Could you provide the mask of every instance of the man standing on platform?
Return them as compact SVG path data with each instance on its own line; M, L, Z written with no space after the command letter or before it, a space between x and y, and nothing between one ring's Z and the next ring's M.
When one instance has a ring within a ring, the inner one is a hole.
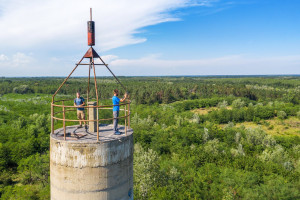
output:
M119 133L118 126L119 108L119 104L120 102L124 102L125 101L127 97L127 93L124 94L124 98L123 99L119 99L118 97L119 93L118 89L115 89L114 92L114 96L112 98L112 102L114 106L113 107L113 128L115 135L120 135L121 133L120 131Z
M83 107L85 104L84 98L80 96L80 92L77 92L76 94L77 98L74 99L74 106L78 107L77 108L77 118L80 120L84 120L85 120L84 107ZM80 122L80 124L79 128L83 127L82 126L82 121L78 121ZM84 121L84 125L86 129L87 128L86 126L86 122Z

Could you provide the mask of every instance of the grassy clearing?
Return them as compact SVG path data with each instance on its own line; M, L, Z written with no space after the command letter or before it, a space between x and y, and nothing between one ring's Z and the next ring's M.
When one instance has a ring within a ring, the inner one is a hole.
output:
M287 136L292 135L300 136L300 119L296 117L290 117L286 119L282 120L276 117L275 118L267 120L261 120L258 122L246 122L236 123L236 127L240 127L243 126L246 128L254 128L259 126L267 133L271 135ZM221 108L215 107L210 107L208 108L202 108L191 110L191 112L196 113L200 115L205 115L215 110L219 110ZM220 124L219 126L223 128L227 124ZM231 110L232 108L231 106L227 106L226 109Z
M293 135L300 136L300 119L299 119L295 117L291 117L287 119L283 120L281 120L277 118L277 117L269 120L262 120L258 123L252 122L246 122L238 123L237 122L236 127L240 127L244 126L246 128L250 128L261 127L267 134L281 136L289 136ZM219 125L223 127L227 125Z
M283 120L276 118L268 120L264 120L259 123L249 122L237 123L236 125L237 127L241 126L245 126L247 128L261 126L262 129L267 133L273 135L278 135L282 136L295 135L300 136L300 119L299 119L295 117L290 117L290 118Z
M219 110L221 108L215 107L211 107L207 108L202 108L191 110L191 112L201 115L205 115L215 110ZM226 109L231 110L232 108L231 106L227 106Z

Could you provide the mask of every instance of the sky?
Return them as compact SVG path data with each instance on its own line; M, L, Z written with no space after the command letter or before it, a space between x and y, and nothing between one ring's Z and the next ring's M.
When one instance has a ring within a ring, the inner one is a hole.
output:
M88 49L87 42L87 22L89 18L89 8L93 7L93 18L96 28L96 44L94 48L117 76L148 76L191 75L259 75L300 74L300 0L294 0L147 0L88 0L84 1L76 0L0 0L0 77L67 76L72 70ZM88 76L87 66L79 66L72 76ZM97 66L96 76L110 76L109 72L102 66Z

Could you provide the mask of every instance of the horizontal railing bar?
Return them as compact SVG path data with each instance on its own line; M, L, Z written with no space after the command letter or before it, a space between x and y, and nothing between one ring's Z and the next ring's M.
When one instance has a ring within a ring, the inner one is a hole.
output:
M121 104L111 105L106 105L92 106L83 106L79 108L99 108L111 107L118 106L127 105L130 103L125 103ZM51 106L60 107L76 108L78 108L77 106L70 106L62 105L52 104L51 102Z
M90 64L82 63L78 64L78 63L75 65L92 65ZM92 64L95 65L107 65L105 64Z
M73 99L64 99L60 100L56 100L52 102L54 103L55 102L68 101L75 100Z
M52 115L55 116L55 114L63 113L63 111L58 111L60 112L56 112ZM76 109L66 109L68 110L64 110L67 111L76 111Z
M110 110L114 108L112 108L101 108L98 110ZM56 114L63 113L63 111L62 111L58 111L60 112L56 112L52 115L55 116ZM65 110L65 112L68 111L76 111L76 109L67 109L69 110ZM126 111L124 109L120 109L120 111ZM129 110L126 110L127 113Z
M78 120L64 119L56 117L53 116L53 120L54 119L62 121L78 122L81 121L88 122L103 121L117 119L122 119L127 117L131 115L129 114L121 117L113 118L102 119L96 120L98 119L94 120Z
M75 99L71 98L73 99L67 99L57 100L53 101L53 103L57 102L66 101L72 101ZM102 100L110 100L113 98L106 98L100 99L99 97L99 101ZM90 100L93 99L96 101L96 98L90 98ZM128 102L128 103L132 103L130 102L132 101Z

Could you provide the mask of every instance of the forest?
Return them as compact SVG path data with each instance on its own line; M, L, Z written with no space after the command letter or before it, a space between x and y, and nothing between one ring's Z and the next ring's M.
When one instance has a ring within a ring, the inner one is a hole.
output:
M126 86L131 98L131 126L134 131L134 198L142 200L191 199L218 199L222 200L245 199L300 199L300 76L220 76L194 77L120 77L120 81ZM65 78L57 77L23 78L11 78L1 77L0 82L0 196L2 200L50 199L49 148L50 124L50 105L53 94ZM70 78L58 95L59 98L75 98L76 91L80 91L85 98L87 83L87 77ZM100 102L112 97L114 88L118 88L123 95L125 91L111 77L97 77Z

